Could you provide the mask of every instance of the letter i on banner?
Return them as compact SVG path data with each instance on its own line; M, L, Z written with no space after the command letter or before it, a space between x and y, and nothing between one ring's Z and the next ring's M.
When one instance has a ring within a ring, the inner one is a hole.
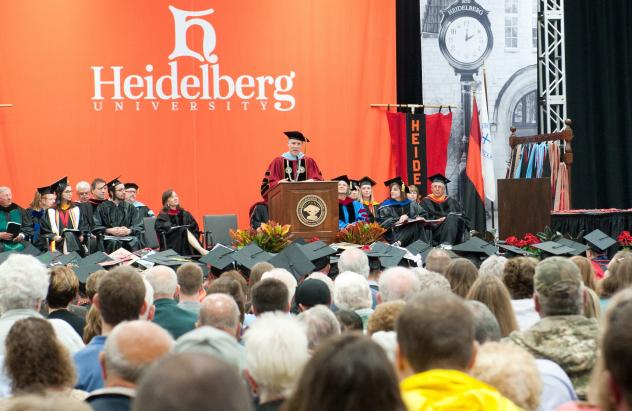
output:
M482 172L484 183L484 188L485 196L489 201L494 202L496 201L496 181L494 171L492 138L488 110L486 74L485 69L483 72L483 87L481 87L480 125L481 129L481 158Z
M408 185L412 184L417 186L422 196L426 194L427 163L426 158L426 141L425 143L426 129L425 116L422 109L422 113L407 113L406 120L407 162L407 176L401 176Z

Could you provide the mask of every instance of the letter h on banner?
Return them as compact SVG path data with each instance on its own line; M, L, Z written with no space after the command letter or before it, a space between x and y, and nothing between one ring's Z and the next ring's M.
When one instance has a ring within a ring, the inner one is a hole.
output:
M199 18L187 18L206 16L214 13L213 9L198 11L191 11L181 10L169 5L169 10L172 12L174 20L174 26L175 42L174 49L168 58L172 60L179 57L186 56L192 57L202 62L207 61L214 65L218 60L218 55L212 54L216 45L216 33L209 21ZM203 31L203 42L202 47L204 55L190 49L187 44L187 30L191 27L196 25L201 27Z

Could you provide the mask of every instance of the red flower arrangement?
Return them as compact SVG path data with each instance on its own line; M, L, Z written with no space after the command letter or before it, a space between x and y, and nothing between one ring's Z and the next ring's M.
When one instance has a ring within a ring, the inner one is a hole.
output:
M519 239L515 236L506 237L505 242L506 244L514 246L518 248L524 249L535 254L539 254L540 250L531 245L537 244L541 242L539 238L535 235L531 233L526 233L522 239Z
M617 237L617 241L619 245L625 248L631 247L632 245L632 236L629 231L622 231Z

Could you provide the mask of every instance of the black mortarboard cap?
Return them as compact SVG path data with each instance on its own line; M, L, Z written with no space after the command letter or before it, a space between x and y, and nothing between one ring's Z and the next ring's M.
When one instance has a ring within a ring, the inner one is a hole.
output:
M320 258L327 257L333 255L337 253L337 251L322 241L314 241L316 242L307 243L300 246L303 252L310 261L316 260Z
M536 255L528 250L522 249L512 245L499 243L498 245L501 249L505 250L505 256L509 258L513 257L514 256L523 256L530 257Z
M249 270L251 270L254 265L260 262L264 262L268 261L272 258L272 254L269 253L260 248L259 246L254 243L252 243L238 250L234 253L233 257L237 264L241 265Z
M138 190L139 186L135 183L133 182L129 182L124 184L126 190L127 189L131 188L137 190Z
M300 132L298 131L285 131L284 134L289 138L287 139L292 139L301 141L306 142L311 141Z
M53 262L60 256L62 255L60 252L56 251L50 252L52 251L48 251L36 257L37 259L45 265L48 265Z
M589 247L587 245L565 238L559 238L561 239L556 240L556 242L562 244L571 248L575 250L571 253L574 256L584 254Z
M24 241L23 246L24 244L24 249L20 251L20 253L25 254L27 254L36 257L42 254L42 251L30 243Z
M114 191L116 186L120 184L122 184L123 183L119 180L120 176L117 177L107 183L108 189L110 191Z
M55 193L55 192L60 185L67 185L67 177L63 177L49 186L41 187L36 190L42 195Z
M331 179L334 181L343 181L347 183L347 185L350 185L351 180L349 179L347 175L342 175Z
M378 256L380 263L383 268L388 268L397 266L406 254L406 250L395 247L383 242L375 242L371 248L371 255L375 256L375 253L382 254L382 256Z
M609 248L616 243L616 240L597 228L596 230L584 236L584 239L592 249L596 251L603 252Z
M497 247L477 237L472 237L464 242L460 244L456 245L452 247L452 251L458 254L460 253L479 254L479 255L484 254L488 256L494 255L497 251Z
M350 188L353 190L359 190L360 186L360 184L359 180L356 180L350 179Z
M305 275L314 272L315 267L302 250L301 246L297 244L290 244L279 253L268 261L271 264L276 268L284 268L294 275L296 279L299 279Z
M102 251L98 251L96 252L91 254L83 258L79 263L80 264L97 264L107 262L112 262L116 261Z
M37 190L38 191L40 195L50 194L53 193L52 187L50 186L45 186L43 187L38 187Z
M71 267L79 280L80 284L85 284L90 274L97 271L105 269L103 267L97 264L89 262L85 262L81 259L76 266Z
M571 255L574 251L574 249L565 245L552 241L545 242L534 244L532 246L541 250L545 253L545 257L550 255L554 256Z
M213 267L222 270L226 269L230 265L235 261L234 256L236 251L233 249L220 244L218 244L207 254L199 259L200 263L209 264Z
M368 184L372 186L376 186L376 182L374 180L367 176L365 176L361 178L360 177L359 182L360 186Z
M54 260L54 264L59 265L65 265L78 262L81 258L81 257L78 253L73 251L67 254L63 254L55 259Z
M428 254L432 249L433 248L431 244L428 244L420 240L417 240L406 247L406 248L411 254L415 255L420 254L424 262Z
M447 185L450 181L450 180L440 173L438 173L428 177L428 180L431 182L441 182Z

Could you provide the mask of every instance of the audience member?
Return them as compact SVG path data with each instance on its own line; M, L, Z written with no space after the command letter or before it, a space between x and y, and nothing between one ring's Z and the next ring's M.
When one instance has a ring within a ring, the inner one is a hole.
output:
M509 293L499 277L492 275L486 275L478 278L471 287L466 299L479 301L487 305L496 318L500 327L501 337L506 337L512 332L518 329L517 322L512 307Z
M94 411L117 411L130 410L137 383L146 371L153 363L169 353L174 343L173 339L164 329L148 321L135 320L123 322L114 327L105 343L103 352L99 356L104 382L104 388L93 391L86 399Z
M305 367L296 388L285 405L283 411L338 411L365 410L406 411L397 384L397 377L382 348L367 337L357 334L344 334L318 349Z
M481 264L479 268L479 276L491 275L495 276L499 279L502 279L504 271L505 266L508 260L505 256L492 255L486 258Z
M300 313L296 318L305 325L307 337L309 342L309 349L313 350L324 341L341 333L340 324L331 310L326 305L316 305Z
M371 335L371 339L383 348L392 366L396 366L396 355L398 347L397 340L397 335L395 331L378 331Z
M199 264L193 263L186 263L179 267L176 272L179 289L179 298L178 307L198 315L200 310L200 293L204 291L202 286L203 282L203 273Z
M595 274L593 266L591 262L587 257L583 256L574 256L569 259L572 261L578 266L582 279L584 286L596 291L596 287Z
M67 266L58 266L50 269L49 274L49 285L46 300L48 307L48 319L58 319L68 322L81 338L83 335L83 330L85 326L85 320L80 316L69 311L68 307L77 297L79 289L79 280L71 268Z
M145 277L153 287L154 291L154 304L156 308L153 321L165 329L176 339L187 332L194 329L197 318L196 314L179 307L175 299L179 292L179 287L176 273L170 268L166 266L155 266L145 271Z
M231 270L223 272L220 276L220 278L229 277L235 280L240 286L242 290L244 297L244 303L246 300L246 296L248 296L249 292L248 282L242 273L238 270Z
M240 376L234 368L224 362L202 354L190 353L182 353L169 355L148 371L146 375L141 379L133 405L133 411L180 411L184 410L207 411L247 411L252 410L250 398Z
M222 331L238 340L241 334L240 312L236 302L230 295L221 293L214 293L206 296L202 303L198 320L196 324L197 327L210 326Z
M510 294L512 307L520 330L526 330L539 321L540 318L535 309L535 303L533 297L533 278L538 260L534 258L526 257L517 257L509 260L505 265L504 273L502 279Z
M418 267L410 268L417 276L419 280L420 284L420 291L428 291L433 289L447 291L451 292L451 287L449 281L441 274L434 272L427 270L429 269Z
M245 303L246 297L241 286L237 280L229 275L225 277L222 277L212 282L207 290L207 294L220 293L230 295L238 305L240 312L240 322L244 322L245 314Z
M273 278L278 280L282 282L287 287L288 291L288 303L291 305L293 301L297 286L297 282L295 277L291 273L285 269L281 268L276 268L267 272L262 275L262 280Z
M76 388L89 392L102 388L104 383L101 368L99 362L99 355L103 350L107 337L115 326L124 321L138 320L140 316L146 316L151 309L146 300L146 288L142 278L136 269L128 266L121 266L112 270L100 280L96 294L93 299L94 305L99 311L102 319L101 326L102 330L101 335L94 337L86 347L74 355L74 362L77 369L78 377Z
M494 342L500 341L501 337L500 327L496 318L488 307L488 306L477 300L468 300L467 302L474 316L475 332L475 338L478 343L482 345L489 341Z
M449 253L447 251L440 248L433 248L428 254L425 261L425 267L427 270L441 274L445 274L446 269L452 260Z
M470 372L471 376L494 387L504 396L526 411L538 411L539 400L542 389L542 383L539 377L535 359L526 351L512 344L495 342L490 342L481 346L476 356L476 361Z
M408 301L416 294L420 291L420 282L416 274L411 271L410 269L402 267L392 267L384 271L379 278L379 285L378 302L380 303L398 300Z
M379 304L369 318L367 326L367 331L370 336L377 332L382 331L395 331L395 324L398 316L405 306L405 301L401 300L394 300Z
M534 297L536 309L541 317L540 321L525 331L514 331L507 339L528 351L537 358L548 359L558 364L570 376L579 397L585 397L588 380L595 362L597 349L598 327L596 319L589 319L582 315L583 297L583 287L578 267L570 260L559 257L550 257L536 265L534 280Z
M60 396L84 399L87 393L83 391L73 389L76 379L76 374L68 351L59 341L51 324L42 318L30 317L16 321L6 337L6 351L4 361L4 368L11 381L11 389L14 396L28 394Z
M338 272L341 273L348 271L361 275L367 280L370 272L368 256L365 252L357 248L350 248L343 251L340 256L338 262Z
M619 291L632 285L632 253L628 252L623 253L618 257L619 253L613 257L613 262L608 265L608 269L605 278L598 284L599 293L602 304L602 309L606 308L610 298Z
M465 258L456 258L447 267L444 274L450 283L452 292L458 296L465 298L471 287L478 277L478 271L475 265L469 260Z
M258 410L279 410L283 402L289 395L296 382L299 378L305 364L309 360L308 341L304 328L296 319L280 313L263 313L246 332L244 336L246 356L246 367L245 376L253 392L258 394Z
M516 410L520 409L493 388L469 376L467 372L474 364L476 356L475 326L473 316L465 301L450 293L432 291L421 294L408 303L398 318L396 328L399 346L397 358L397 369L402 380L400 384L403 398L409 410L431 409L436 410Z
M295 301L298 310L300 313L318 305L323 305L327 307L331 306L331 295L327 284L319 280L308 280L310 279L304 281L301 285L296 288Z
M339 321L341 328L341 333L359 331L363 331L364 327L363 326L362 318L355 312L350 310L339 310L335 312L336 319Z
M260 262L255 264L250 271L250 275L248 279L248 283L250 292L251 292L252 288L255 284L261 280L262 275L266 272L270 271L275 268L273 265L267 262Z
M331 277L327 275L320 272L314 272L307 276L305 280L309 280L313 279L322 281L328 286L330 293L330 297L331 295L333 299L334 291L334 282Z
M257 316L267 312L281 311L282 312L289 312L290 308L290 304L288 302L288 289L286 285L277 279L269 278L258 282L252 289L252 307L253 313Z
M6 337L14 323L19 320L32 317L43 318L39 312L42 303L47 294L49 283L49 276L45 267L34 256L18 254L12 254L0 266L0 310L2 314L0 318L0 355L4 354ZM54 329L58 339L72 354L84 347L81 338L67 322L57 319L51 319L50 322Z
M371 308L372 303L371 292L366 278L359 274L347 271L338 275L334 282L334 304L340 309L351 310L357 313L362 319L363 329L366 329L369 317L373 311Z
M242 375L245 368L245 352L243 346L239 344L235 338L224 331L211 326L201 326L185 334L178 339L174 348L174 352L179 353L200 353L223 361L230 365ZM225 297L230 298L229 296L224 295Z
M57 411L61 410L68 411L92 411L91 407L81 400L66 397L52 396L26 395L7 399L3 406L3 411Z

